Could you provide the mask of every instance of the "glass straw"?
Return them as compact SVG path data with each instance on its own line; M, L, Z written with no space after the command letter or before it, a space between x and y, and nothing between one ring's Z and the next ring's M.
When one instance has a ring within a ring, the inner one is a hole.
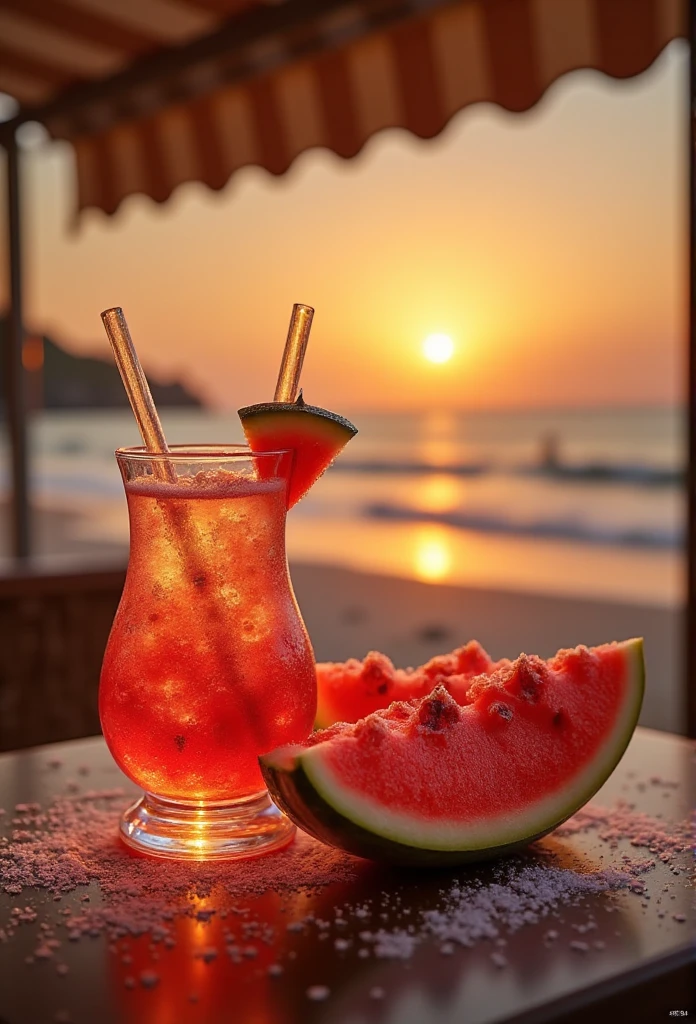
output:
M101 317L112 347L120 374L146 448L153 454L168 454L169 450L150 390L136 352L124 314L119 306L102 311ZM186 508L168 509L172 526L180 541L183 562L191 579L206 575L205 552L200 545ZM227 637L222 629L213 625L211 631L219 659L221 673L234 677L235 671ZM173 463L168 459L152 459L153 473L157 479L173 482L177 479ZM250 704L246 714L249 731L259 743L251 703L242 685L237 689L241 700ZM225 623L222 608L215 617L216 622Z
M295 401L299 386L300 375L314 315L314 307L298 303L294 304L274 397L275 402L291 403Z
M129 401L136 419L141 436L147 450L155 454L165 454L169 451L158 414L143 370L137 355L123 311L119 306L102 311L101 315ZM169 460L153 460L153 471L156 477L173 482L175 478L175 472Z

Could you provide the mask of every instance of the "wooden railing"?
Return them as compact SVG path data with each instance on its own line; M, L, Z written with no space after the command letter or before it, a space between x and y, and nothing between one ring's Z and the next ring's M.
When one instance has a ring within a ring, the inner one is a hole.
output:
M0 580L0 750L14 749L99 733L98 702L98 683L103 652L125 579L125 570L111 570L49 573L22 569Z

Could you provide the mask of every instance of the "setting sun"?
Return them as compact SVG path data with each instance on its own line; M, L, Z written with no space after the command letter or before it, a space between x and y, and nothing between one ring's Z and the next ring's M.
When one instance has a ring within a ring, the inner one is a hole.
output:
M428 336L423 343L422 350L425 357L428 361L435 363L443 363L448 361L452 356L454 352L454 345L452 339L447 335L439 333L435 333Z

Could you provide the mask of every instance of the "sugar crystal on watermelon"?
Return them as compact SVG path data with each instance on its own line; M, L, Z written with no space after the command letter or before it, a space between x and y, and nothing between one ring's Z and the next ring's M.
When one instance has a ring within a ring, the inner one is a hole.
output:
M444 685L460 704L466 703L468 690L472 680L482 673L489 673L510 664L507 660L494 661L477 641L473 640L447 654L436 656L424 665L414 669L396 669L390 659L380 652L370 651L362 661L350 659L344 663L321 663L317 664L318 704L316 720L317 727L324 728L338 721L354 722L380 708L388 706L391 702L424 696L438 683Z

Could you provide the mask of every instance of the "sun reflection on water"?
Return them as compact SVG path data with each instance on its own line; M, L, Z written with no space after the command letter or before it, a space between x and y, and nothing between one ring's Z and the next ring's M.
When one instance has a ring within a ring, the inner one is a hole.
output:
M413 569L416 578L428 582L440 582L447 579L451 573L453 560L449 538L445 530L437 526L427 526L418 531L415 538Z

